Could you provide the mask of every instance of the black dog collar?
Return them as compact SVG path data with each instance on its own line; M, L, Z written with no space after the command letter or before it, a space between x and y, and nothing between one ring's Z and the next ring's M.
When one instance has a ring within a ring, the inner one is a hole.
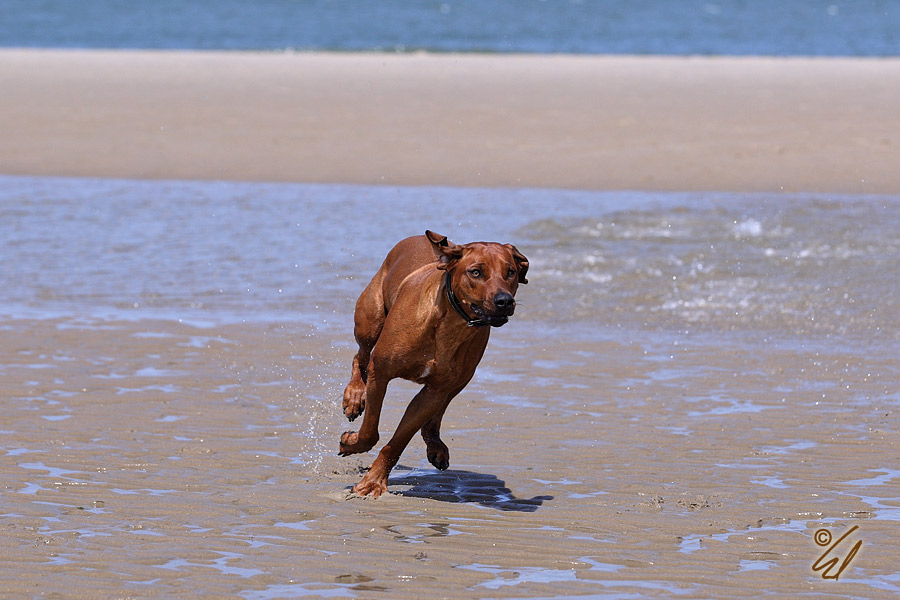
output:
M469 327L477 327L486 326L489 324L482 319L470 319L463 309L451 288L451 274L447 270L445 280L445 287L448 301L457 314L459 314L466 322Z

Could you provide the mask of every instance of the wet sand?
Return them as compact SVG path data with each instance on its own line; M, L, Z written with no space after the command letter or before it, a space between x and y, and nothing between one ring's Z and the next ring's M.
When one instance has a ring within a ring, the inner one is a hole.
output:
M897 193L900 189L897 155L900 144L900 59L667 58L656 57L292 54L0 50L0 132L0 173L135 178L196 179L502 187L858 193Z
M418 209L379 220L360 188L358 205L325 221L303 221L304 191L286 190L289 200L260 207L252 189L140 189L113 182L42 199L36 183L3 211L9 233L25 232L3 251L21 258L23 296L7 291L0 320L0 553L0 595L9 597L398 598L695 598L845 596L894 598L898 592L897 403L900 373L893 322L896 246L868 241L865 213L888 215L889 202L842 213L839 200L797 202L794 220L711 211L728 240L766 238L740 256L782 269L784 321L762 312L768 331L734 312L757 310L759 278L745 263L678 296L707 322L666 313L668 264L680 262L668 238L691 197L657 210L636 208L583 222L532 214L514 242L536 262L515 321L495 332L474 382L452 403L444 424L452 468L443 474L429 467L421 440L412 441L390 481L390 493L375 501L347 495L372 455L339 459L340 395L350 372L353 294L381 259L353 254L396 241L381 239L389 226L419 225ZM897 192L897 61L528 57L234 55L0 51L1 173L286 181L751 191ZM596 270L632 237L645 237L651 274L638 279L646 289L607 314L566 319L551 310L554 294L554 235L573 240L571 275L586 274L572 297L615 286L628 269ZM278 316L314 303L330 316L327 327L269 317L241 324L224 319L206 327L141 315L223 303L221 284L247 315L297 284L291 252L303 252L315 268L300 306L276 303ZM831 555L846 558L856 540L863 545L836 582L815 571L820 528L845 539ZM485 210L502 214L508 204L496 201L473 217L441 216L442 232L460 242L453 225L494 238ZM802 232L805 216L831 215L858 228L850 241ZM382 440L395 426L415 386L392 383L382 419ZM846 306L829 299L825 327L814 298L791 298L790 270L808 278L798 288L849 297ZM847 282L831 282L824 266L867 251L877 245L867 270L841 263ZM61 243L41 217L47 213L82 223L91 241L67 229ZM207 221L173 210L157 219L150 207L196 205ZM696 239L708 267L724 238ZM591 246L599 224L626 232ZM106 199L124 208L110 216L101 209ZM216 221L228 205L246 210ZM217 205L202 194L233 195ZM233 255L251 248L250 266ZM177 238L204 237L192 246Z
M453 465L444 474L429 468L420 439L413 441L390 480L390 493L375 501L346 494L370 457L342 459L334 455L340 431L339 387L348 373L349 345L293 325L194 327L161 321L118 322L65 319L4 322L0 334L3 407L1 525L4 532L3 594L12 597L355 597L440 598L699 597L788 596L837 594L886 598L896 595L897 520L896 401L884 400L885 388L898 382L897 357L875 358L821 348L788 350L738 344L729 350L699 339L681 344L647 332L642 339L566 336L542 347L522 347L530 338L510 327L496 335L476 379L452 406L444 425ZM822 527L837 537L860 526L836 553L844 557L856 540L864 545L838 581L824 580L811 567L822 552L812 537ZM396 423L413 386L392 384L383 419L383 431Z

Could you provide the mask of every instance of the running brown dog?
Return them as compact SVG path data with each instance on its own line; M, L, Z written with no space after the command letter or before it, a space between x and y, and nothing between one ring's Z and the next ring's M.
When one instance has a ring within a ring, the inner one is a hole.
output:
M424 385L409 404L392 438L381 450L364 478L352 488L355 493L377 497L386 491L389 474L416 431L420 431L426 444L428 461L441 471L449 467L449 450L440 437L441 421L448 404L470 381L482 357L490 335L490 328L504 325L517 307L514 297L519 284L527 283L528 259L512 245L480 242L458 245L449 242L446 237L427 230L425 235L406 238L392 249L356 304L354 336L360 347L353 361L352 375L343 395L343 411L350 421L365 413L359 432L345 432L340 439L340 455L345 456L370 450L379 440L378 424L388 381L397 377Z

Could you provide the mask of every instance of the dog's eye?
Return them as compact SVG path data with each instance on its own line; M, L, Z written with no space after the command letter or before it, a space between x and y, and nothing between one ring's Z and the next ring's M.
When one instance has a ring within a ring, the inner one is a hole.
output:
M507 272L507 279L512 279L516 274L515 270L511 268L509 268Z
M474 278L479 278L483 275L481 269L477 268L473 268L468 271L468 273Z

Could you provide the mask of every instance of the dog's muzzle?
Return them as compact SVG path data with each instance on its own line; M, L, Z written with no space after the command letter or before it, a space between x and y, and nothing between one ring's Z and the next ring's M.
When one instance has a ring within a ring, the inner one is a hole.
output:
M482 305L471 305L472 310L477 316L479 321L487 325L494 327L500 327L507 323L510 317L514 313L516 304L512 295L506 292L499 292L493 298L492 302L494 310L490 312L486 311Z

